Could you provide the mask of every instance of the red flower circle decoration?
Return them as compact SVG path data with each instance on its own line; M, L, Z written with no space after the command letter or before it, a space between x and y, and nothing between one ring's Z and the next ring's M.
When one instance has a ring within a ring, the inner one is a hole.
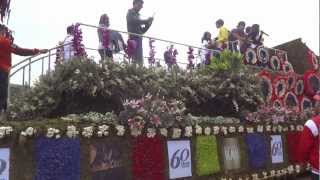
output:
M267 64L269 61L269 53L268 49L263 46L259 46L257 49L257 52L259 63L263 64Z
M270 102L272 98L273 94L273 88L271 78L272 80L271 74L266 71L261 71L258 76L261 78L261 82L260 80L261 86L261 90L264 97L267 102Z
M294 107L298 108L297 107L299 108L299 101L296 95L292 92L288 92L285 96L284 100L284 104L285 108L290 108Z
M300 111L302 112L310 108L312 108L313 104L312 106L312 101L307 97L306 96L302 96L300 99Z
M289 61L285 61L282 65L282 70L286 73L294 72L293 66L292 65Z
M245 56L245 64L249 64L254 65L257 63L257 55L254 49L250 48L249 47L246 51Z
M303 94L304 92L304 81L302 77L298 77L296 83L294 93L295 91L295 94L299 96Z
M290 72L287 76L287 89L290 90L294 90L295 89L296 81L296 74L291 72L291 74Z
M269 64L271 69L277 71L279 71L281 68L281 61L278 56L272 56L270 59L270 63Z
M283 98L285 96L287 89L286 79L284 77L280 76L276 77L273 81L273 85L274 93L277 98Z

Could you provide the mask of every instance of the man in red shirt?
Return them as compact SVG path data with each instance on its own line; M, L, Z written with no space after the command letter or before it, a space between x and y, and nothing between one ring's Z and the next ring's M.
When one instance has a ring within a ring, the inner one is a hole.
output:
M9 30L5 25L0 24L0 121L4 119L5 119L5 114L7 107L8 85L8 79L12 61L11 60L11 54L13 53L22 56L28 56L35 55L39 53L45 53L49 51L46 49L38 50L40 49L25 49L21 48L14 44L13 43L13 39Z
M312 170L312 180L318 180L320 179L319 160L319 149L320 135L319 137L320 129L320 92L319 92L313 97L316 102L315 105L315 113L316 115L311 119L306 122L304 126L303 132L301 133L298 152L299 152L299 161L304 164L308 162L309 163L311 164Z

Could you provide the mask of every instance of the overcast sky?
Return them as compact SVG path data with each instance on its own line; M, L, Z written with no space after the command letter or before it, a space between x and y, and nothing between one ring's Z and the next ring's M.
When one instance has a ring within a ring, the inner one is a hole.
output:
M220 18L224 20L227 28L231 30L240 21L245 21L248 26L255 23L260 24L261 29L271 35L265 38L265 45L271 47L301 37L304 42L319 55L319 0L207 0L145 0L144 7L141 12L141 16L148 17L155 13L155 17L153 25L146 34L152 36L199 46L201 37L204 31L209 31L215 35L217 31L215 27L215 21ZM126 12L132 5L132 0L12 0L11 5L11 14L9 23L9 27L15 31L15 43L23 47L51 48L57 45L58 41L64 39L67 26L73 23L80 22L94 25L98 24L99 18L102 13L108 13L111 23L111 28L121 30L126 30ZM83 27L85 42L85 46L96 48L98 47L96 30ZM14 62L21 58L14 57Z

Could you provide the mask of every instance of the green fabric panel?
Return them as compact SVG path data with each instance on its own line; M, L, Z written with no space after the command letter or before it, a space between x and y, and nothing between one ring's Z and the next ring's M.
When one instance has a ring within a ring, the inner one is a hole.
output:
M208 175L216 173L220 171L220 167L218 155L217 141L215 136L198 136L196 140L196 171L198 176Z

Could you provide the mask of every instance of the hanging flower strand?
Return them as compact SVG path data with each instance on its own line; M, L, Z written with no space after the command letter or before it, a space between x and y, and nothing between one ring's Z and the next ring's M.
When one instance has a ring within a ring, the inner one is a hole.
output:
M149 39L149 47L150 49L148 61L149 61L150 66L153 66L155 63L155 52L156 54L155 50L155 46L152 44L156 41L153 39Z
M100 29L102 32L102 38L103 36L102 44L105 49L107 49L109 47L110 37L110 31L106 28L102 28Z
M194 49L191 47L189 47L189 51L187 52L188 54L188 63L189 61L187 68L190 69L194 69L194 65L193 61L195 57L194 57L193 53Z
M74 29L74 36L73 43L73 47L75 51L75 56L82 57L86 56L87 55L85 51L84 46L82 43L83 38L82 36L82 32L80 28L79 29L80 24L76 24L73 29Z
M178 54L178 52L176 48L175 50L173 45L169 46L171 47L168 47L167 51L165 51L164 56L165 63L167 64L170 69L172 66L172 65L176 64L176 57Z

